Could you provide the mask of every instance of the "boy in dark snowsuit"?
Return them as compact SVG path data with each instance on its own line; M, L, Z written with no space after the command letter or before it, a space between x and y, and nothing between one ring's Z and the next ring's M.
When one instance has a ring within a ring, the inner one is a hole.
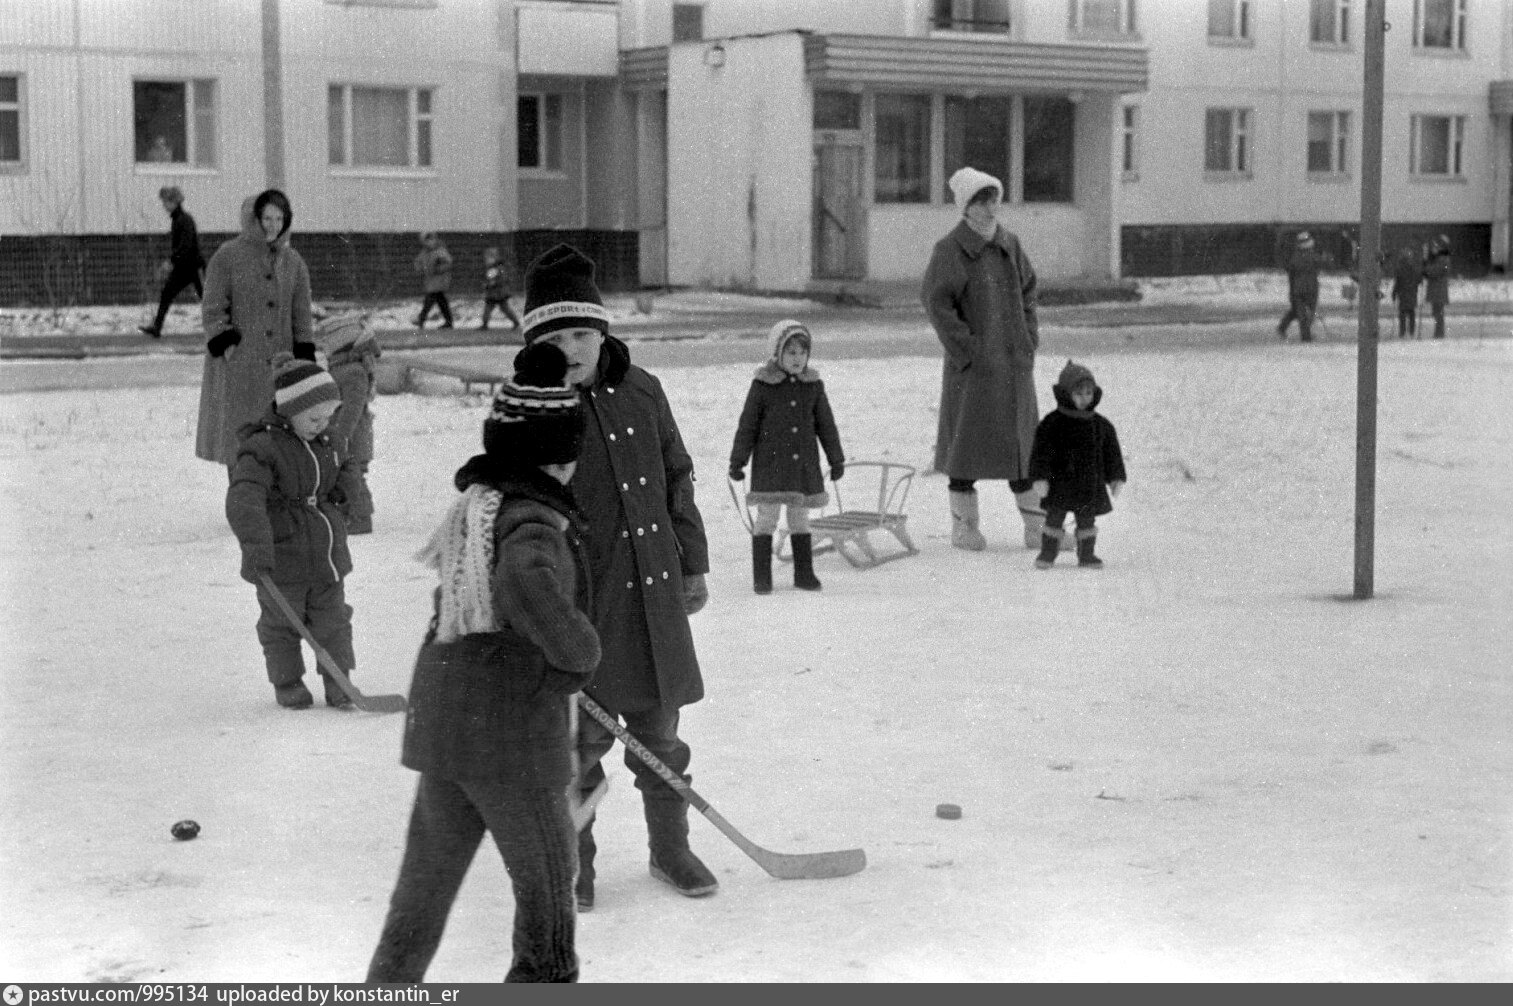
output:
M1112 511L1111 496L1117 496L1127 478L1114 424L1094 411L1103 394L1089 369L1069 359L1052 391L1058 407L1040 421L1035 434L1029 468L1035 494L1042 499L1046 514L1040 550L1034 563L1039 569L1050 568L1060 549L1065 515L1075 514L1078 563L1081 567L1102 568L1103 562L1095 555L1096 517Z
M227 519L242 548L241 578L256 585L260 611L257 632L278 705L293 709L310 708L314 699L302 680L305 671L300 636L259 579L266 573L304 621L314 638L350 676L355 673L350 606L344 600L344 577L353 569L347 544L344 512L352 491L352 475L325 430L341 402L336 382L317 364L282 353L274 357L274 403L262 419L242 428L239 453L231 466L225 507ZM349 708L352 699L322 671L327 706Z
M373 413L370 404L376 396L376 361L381 355L381 348L375 335L361 315L347 314L325 320L316 328L316 346L326 357L325 364L340 390L342 406L333 419L328 431L338 452L353 468L352 496L348 499L347 530L349 535L370 534L373 529L373 499L367 483L367 472L374 455Z
M514 377L502 385L484 425L484 453L471 458L454 476L461 494L419 557L439 572L434 614L414 669L401 762L420 773L401 869L366 980L371 983L421 982L440 942L449 912L486 830L502 855L514 894L513 958L506 982L567 982L576 980L574 881L578 856L567 791L574 774L570 712L574 694L588 684L601 656L598 636L585 612L587 584L575 500L568 488L583 437L584 415L577 390L565 387L566 359L555 346L536 344L518 354Z

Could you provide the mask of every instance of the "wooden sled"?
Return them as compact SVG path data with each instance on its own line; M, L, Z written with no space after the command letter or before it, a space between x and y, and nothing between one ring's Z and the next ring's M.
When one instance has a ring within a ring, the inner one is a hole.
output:
M906 502L916 470L913 466L894 462L856 461L845 464L845 477L852 499L864 506L870 503L873 509L850 509L838 483L830 483L829 489L836 511L822 513L809 521L814 555L835 550L855 568L869 568L918 553L906 528ZM785 551L788 531L780 526L774 533L774 552L782 562L792 561L791 551ZM891 536L902 550L880 551L872 536L876 531ZM749 530L753 518L747 506L743 518ZM863 483L866 491L858 492L857 483ZM737 496L731 483L732 498Z

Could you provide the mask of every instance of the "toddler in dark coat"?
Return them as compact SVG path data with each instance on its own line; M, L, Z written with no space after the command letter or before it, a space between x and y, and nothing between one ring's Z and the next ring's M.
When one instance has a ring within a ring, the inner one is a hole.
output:
M335 380L318 365L283 352L274 357L274 402L263 418L242 428L239 450L231 466L225 508L228 521L241 546L241 577L256 585L261 612L256 629L278 705L300 710L312 706L313 697L303 682L302 638L261 582L266 573L304 621L314 638L350 676L355 670L350 609L345 602L343 580L352 567L346 539L345 511L353 491L353 472L326 431L341 402ZM322 670L328 706L349 708L351 699Z
M753 576L755 593L766 594L772 591L771 560L773 537L782 509L787 507L787 523L793 550L795 587L807 590L822 589L812 569L812 545L808 509L826 505L828 499L816 444L823 446L833 482L843 477L844 457L832 410L820 377L808 364L812 343L811 331L795 320L783 320L771 328L772 356L756 370L740 417L729 461L729 478L741 482L748 459L752 464L752 484L745 501L756 508L752 529Z
M1078 565L1100 569L1104 563L1095 555L1096 517L1112 511L1111 496L1117 496L1127 477L1114 424L1095 411L1103 393L1088 368L1069 360L1052 389L1058 407L1038 423L1028 468L1036 497L1042 497L1046 515L1036 567L1044 569L1054 564L1064 532L1062 526L1067 512L1075 515Z
M487 330L492 312L497 306L509 320L513 330L519 331L521 327L520 319L514 310L510 302L505 273L498 247L488 247L484 253L484 280L483 291L484 297L481 320L479 326L479 330Z
M599 638L587 614L587 583L574 499L568 488L583 438L584 414L577 390L564 387L567 360L557 347L539 342L518 353L514 378L501 386L484 426L484 453L471 458L455 475L461 494L419 557L440 573L431 625L418 656L409 698L401 761L420 775L401 868L367 982L421 982L439 944L449 912L485 831L493 837L509 875L514 895L513 959L506 982L564 982L577 980L574 885L578 863L567 787L574 776L571 727L572 696L588 684L601 657Z

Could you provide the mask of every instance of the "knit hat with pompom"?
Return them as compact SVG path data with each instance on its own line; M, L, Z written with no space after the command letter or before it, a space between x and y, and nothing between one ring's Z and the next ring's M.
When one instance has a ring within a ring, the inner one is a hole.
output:
M314 362L295 358L291 353L277 353L272 362L274 373L274 397L276 412L287 418L292 418L322 402L341 402L339 387L329 373Z
M561 350L551 343L532 343L515 356L513 377L503 383L493 400L490 412L483 425L483 444L486 454L495 460L523 467L538 467L549 464L564 464L577 460L584 431L584 415L578 391L565 385L567 361Z

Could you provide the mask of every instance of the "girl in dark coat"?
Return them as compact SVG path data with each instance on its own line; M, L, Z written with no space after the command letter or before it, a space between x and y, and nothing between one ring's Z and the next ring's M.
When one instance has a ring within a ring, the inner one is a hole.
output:
M752 461L752 486L746 502L756 508L752 531L753 576L755 593L766 594L772 591L771 564L773 537L782 509L786 507L794 561L794 585L802 590L820 590L822 585L813 572L808 509L823 506L829 501L815 443L823 446L833 482L843 477L844 457L831 408L820 375L808 366L813 337L807 328L797 321L783 320L771 328L772 355L756 372L741 414L730 457L729 476L734 481L743 481L746 462Z
M520 352L513 379L502 386L484 425L484 453L469 460L455 476L460 496L420 557L440 573L431 625L418 656L409 699L401 762L421 773L399 876L367 982L421 982L440 942L451 906L486 830L493 837L511 880L515 903L513 958L506 982L564 982L578 979L573 888L577 857L567 789L573 777L570 710L600 659L599 639L587 615L586 579L577 543L577 511L569 488L584 430L578 392L563 386L567 364L559 349L542 344Z
M1046 514L1040 551L1034 563L1040 569L1052 566L1062 543L1065 514L1075 514L1078 566L1101 569L1103 562L1095 555L1096 517L1112 511L1111 496L1116 496L1127 478L1114 424L1094 411L1102 394L1090 370L1069 360L1052 391L1058 407L1042 419L1035 433L1030 462L1033 490L1042 498Z

